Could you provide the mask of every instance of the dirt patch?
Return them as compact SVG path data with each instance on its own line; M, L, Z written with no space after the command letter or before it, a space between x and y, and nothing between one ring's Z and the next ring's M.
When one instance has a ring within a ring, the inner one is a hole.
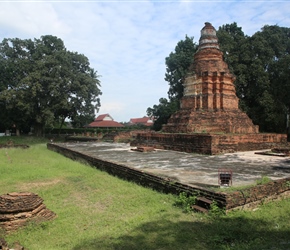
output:
M64 180L62 179L54 179L52 180L44 181L40 182L36 182L22 183L17 187L17 190L21 190L25 191L30 190L33 188L43 187L46 186L50 186L55 185L59 183L64 182Z
M111 196L107 197L104 199L97 200L92 200L90 197L90 192L97 192L97 190L92 190L87 192L79 191L75 190L72 194L71 192L69 198L64 199L64 204L73 204L74 206L83 208L89 211L94 211L94 213L100 213L106 210L112 203L113 201Z
M24 144L14 144L14 142L12 141L8 141L4 144L0 144L0 149L3 148L21 148L25 149L29 148L29 146Z

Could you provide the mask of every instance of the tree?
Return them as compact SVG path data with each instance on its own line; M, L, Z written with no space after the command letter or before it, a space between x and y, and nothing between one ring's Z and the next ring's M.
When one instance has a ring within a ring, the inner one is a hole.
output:
M3 41L0 45L0 60L2 65L0 73L0 87L1 85L0 93L0 100L2 112L1 122L2 126L6 128L10 128L15 126L27 124L30 122L28 118L24 118L28 111L28 106L27 102L19 97L24 93L26 86L18 84L27 74L27 72L31 66L31 63L29 66L29 56L27 51L22 48L30 47L32 42L31 40L27 40L23 41L17 38L12 41L5 39ZM18 95L15 93L18 92Z
M185 39L178 42L175 48L175 51L170 53L168 57L167 56L165 60L166 66L165 81L167 81L169 85L168 98L170 99L163 98L159 99L159 104L147 109L147 115L156 117L153 128L156 130L160 130L162 128L162 124L166 124L171 115L179 109L180 101L183 95L183 85L186 74L190 66L193 61L193 56L197 49L197 45L193 41L193 37L186 36Z
M270 77L272 85L272 92L275 97L276 104L280 108L277 111L281 118L279 122L280 122L282 128L287 127L288 141L290 141L290 126L289 122L290 110L290 55L288 50L276 63L271 64L269 67L269 71L271 72Z
M153 126L153 129L157 131L161 130L163 124L166 124L171 115L172 114L178 109L178 105L177 101L169 101L165 98L161 98L159 99L159 103L158 105L154 105L153 108L148 108L147 111L147 115L150 117L154 117L155 119Z
M180 100L183 95L183 89L184 91L183 85L186 74L190 66L193 61L193 57L197 49L197 45L193 41L193 37L186 36L185 39L178 42L175 48L175 52L171 52L165 60L166 66L165 81L169 82L169 89L168 94L169 100Z
M290 45L290 28L280 27L276 25L270 26L267 25L262 28L263 35L271 47L273 51L272 57L271 57L267 66L267 71L269 75L269 80L271 84L270 90L276 105L275 104L276 109L274 110L275 120L277 123L277 127L279 132L285 131L287 120L287 115L289 118L290 110ZM288 126L288 141L290 141L290 136L289 123Z
M287 109L287 101L290 97L285 88L288 82L282 77L287 71L286 57L289 53L290 43L289 28L280 27L276 25L272 26L267 25L250 37L244 36L240 27L234 23L229 25L224 25L220 27L217 33L219 40L221 49L224 53L225 60L229 65L230 68L237 78L235 82L237 93L240 100L240 106L252 119L254 123L259 125L261 131L276 132L281 132L285 131L286 117ZM286 99L282 97L285 93Z
M217 31L217 36L219 40L220 49L223 53L224 60L228 65L230 70L237 78L235 82L237 96L239 97L240 101L240 106L244 111L246 108L243 99L245 96L245 87L247 84L246 80L248 67L247 66L251 57L248 53L249 47L247 41L248 37L244 33L241 27L238 27L237 23L235 22L231 24L222 25Z
M272 46L268 42L266 37L261 32L257 32L252 37L247 38L247 53L245 65L247 66L244 75L246 84L243 85L243 95L241 99L246 107L246 111L252 119L254 123L259 125L260 131L275 132L281 131L279 127L279 121L280 117L278 117L277 109L277 105L275 105L275 99L272 94L268 68L270 62L274 56L274 51ZM245 60L243 57L241 60Z
M73 120L82 115L94 114L94 110L100 108L100 101L98 97L101 93L100 88L100 82L96 71L90 67L88 58L81 54L75 52L71 52L66 49L62 40L54 36L47 35L35 40L4 39L0 45L0 50L1 60L5 67L5 71L0 71L0 86L4 86L0 91L0 103L6 107L10 124L14 124L19 128L29 125L33 126L35 134L39 136L43 134L43 128L52 126L55 120L61 121L61 125L68 118Z

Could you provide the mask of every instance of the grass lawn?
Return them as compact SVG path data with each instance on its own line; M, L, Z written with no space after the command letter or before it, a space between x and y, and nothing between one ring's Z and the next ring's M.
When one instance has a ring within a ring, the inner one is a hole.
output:
M14 233L6 235L2 233L0 237L5 238L10 244L17 241L26 248L30 250L51 250L66 249L77 250L84 249L88 250L95 249L149 249L180 250L191 249L290 249L290 198L278 202L266 204L253 211L240 211L232 212L225 216L208 216L196 213L184 213L181 209L174 206L176 196L163 194L117 178L83 164L75 162L47 149L45 143L49 140L30 137L0 137L0 143L5 143L9 138L15 142L30 145L29 149L4 148L0 149L0 194L12 192L34 192L44 199L44 204L57 215L56 219L40 224L30 224L26 227Z

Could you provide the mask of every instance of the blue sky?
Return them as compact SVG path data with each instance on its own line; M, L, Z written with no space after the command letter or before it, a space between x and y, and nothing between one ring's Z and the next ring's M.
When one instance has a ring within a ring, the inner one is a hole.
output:
M194 38L195 43L200 39L200 31L203 27L205 22L211 22L216 29L222 25L237 22L246 35L251 35L258 31L265 25L278 25L282 27L290 27L290 1L277 1L273 0L263 1L164 1L155 0L149 1L144 0L130 1L76 1L62 0L42 1L0 0L0 41L4 38L11 38L30 39L39 38L43 35L53 35L62 39L67 49L83 54L88 57L92 67L96 70L100 76L102 94L101 99L101 107L97 115L108 113L118 122L125 122L131 119L145 116L147 108L159 103L159 98L167 96L168 84L164 79L166 68L165 59L174 49L177 43L187 35Z

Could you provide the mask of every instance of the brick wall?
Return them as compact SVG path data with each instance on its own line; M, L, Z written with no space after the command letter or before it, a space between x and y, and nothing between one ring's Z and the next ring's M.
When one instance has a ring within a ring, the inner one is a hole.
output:
M235 208L249 208L253 207L266 201L277 199L279 195L284 194L290 198L290 177L274 181L270 181L269 183L261 185L257 185L253 187L230 193L226 195L226 209L229 210Z
M130 142L132 146L148 146L162 149L189 152L193 152L212 155L224 153L228 153L240 151L247 151L264 149L268 149L286 143L287 136L283 134L221 134L188 134L160 133L148 132L150 133L138 133L134 141Z

